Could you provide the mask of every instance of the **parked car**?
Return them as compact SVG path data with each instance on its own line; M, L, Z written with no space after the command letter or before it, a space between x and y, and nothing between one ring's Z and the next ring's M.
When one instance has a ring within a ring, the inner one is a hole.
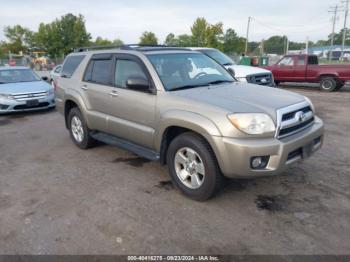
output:
M47 77L40 78L39 76L30 69L23 67L0 67L0 114L14 112L25 111L29 111L41 109L47 109L55 107L54 92L53 88L46 82Z
M329 92L337 90L343 87L347 81L350 83L350 65L318 65L318 57L315 55L286 55L278 61L275 65L262 67L272 71L275 81L277 85L282 82L301 82L320 83L320 89L323 91Z
M56 66L50 71L50 76L49 80L53 88L55 88L54 84L55 86L54 82L56 79L56 78L60 76L61 68L62 70L62 66L61 64Z
M274 80L271 71L264 69L256 67L242 65L238 65L229 57L225 54L218 50L213 48L203 48L197 47L195 48L189 48L192 50L198 51L208 56L216 61L227 69L233 71L236 79L241 82L246 82L254 84L269 86L275 86Z
M323 122L315 114L314 108L310 100L301 95L278 89L237 82L227 70L204 54L194 51L172 48L136 47L131 50L127 49L96 50L71 53L65 60L56 90L56 101L58 109L63 115L72 140L80 149L88 149L97 140L129 150L141 156L167 165L174 184L186 195L197 200L204 200L210 197L220 188L223 176L230 178L266 176L277 175L294 162L308 157L321 147L323 139Z

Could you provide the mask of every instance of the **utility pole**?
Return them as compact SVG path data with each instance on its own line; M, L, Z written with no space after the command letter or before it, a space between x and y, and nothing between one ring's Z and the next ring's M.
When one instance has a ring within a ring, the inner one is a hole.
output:
M309 44L309 36L307 36L306 43L306 54L308 54Z
M247 54L248 50L248 44L249 38L248 40L249 36L250 24L252 19L253 18L249 16L248 19L247 29L246 36L245 52L245 56Z
M350 0L346 0L342 2L345 3L345 8L344 13L345 11L344 22L343 32L342 41L342 45L341 57L342 61L344 58L344 54L345 44L347 29L347 19L349 11L349 4Z
M285 54L288 55L289 51L289 40L287 36L286 39L286 50Z
M333 21L331 40L331 48L329 52L329 60L333 59L332 58L333 48L334 44L335 30L335 26L337 17L338 9L338 5L337 5L333 7L332 6L329 12L332 13L333 13L333 18L332 16Z

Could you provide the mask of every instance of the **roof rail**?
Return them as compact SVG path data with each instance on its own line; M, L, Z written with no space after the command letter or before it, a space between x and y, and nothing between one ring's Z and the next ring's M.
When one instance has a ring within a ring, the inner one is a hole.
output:
M176 47L164 45L154 45L134 44L128 44L126 45L117 45L101 46L97 46L79 47L74 49L74 52L82 52L96 50L106 50L111 49L130 50L148 51L153 50L160 50L164 48L168 49L169 51L170 49L177 50L186 50L186 48L180 47Z

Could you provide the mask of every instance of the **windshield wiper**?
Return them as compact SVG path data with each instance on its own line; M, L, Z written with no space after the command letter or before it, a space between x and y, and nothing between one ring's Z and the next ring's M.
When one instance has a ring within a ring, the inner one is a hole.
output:
M170 91L174 91L188 89L199 87L206 86L209 84L199 84L197 85L187 85L176 87L170 90Z
M206 84L207 85L214 85L224 83L231 83L235 81L229 80L215 80L217 81L213 81Z
M229 62L227 63L222 64L225 66L230 66L234 64Z

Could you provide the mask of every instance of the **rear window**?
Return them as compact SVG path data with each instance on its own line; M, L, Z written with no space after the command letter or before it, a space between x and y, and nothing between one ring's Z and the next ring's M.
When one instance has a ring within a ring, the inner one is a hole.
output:
M318 60L317 56L309 56L308 59L308 64L313 65L317 65L318 64Z
M85 57L84 55L78 55L74 56L71 56L67 57L63 66L62 70L61 75L67 78L70 78L74 73L77 68Z

